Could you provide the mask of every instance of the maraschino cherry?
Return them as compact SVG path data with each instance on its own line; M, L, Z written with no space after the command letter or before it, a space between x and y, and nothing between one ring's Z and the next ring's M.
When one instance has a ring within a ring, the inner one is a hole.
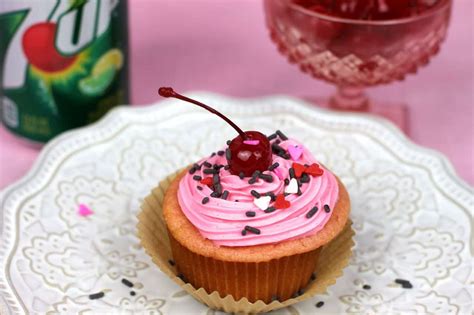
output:
M239 135L230 142L228 150L226 153L231 174L238 175L251 176L257 171L263 172L269 168L272 163L272 152L270 143L267 137L263 134L257 131L242 131L237 125L224 115L211 107L202 103L177 93L170 87L160 87L158 93L164 97L173 97L196 105L201 107L218 116L224 120L237 131Z

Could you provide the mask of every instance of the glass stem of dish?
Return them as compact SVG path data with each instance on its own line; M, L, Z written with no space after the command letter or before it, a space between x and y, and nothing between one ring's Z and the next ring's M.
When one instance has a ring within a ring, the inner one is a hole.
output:
M369 99L366 94L363 87L343 86L338 86L337 91L331 98L329 104L331 109L352 111L365 112L369 110Z

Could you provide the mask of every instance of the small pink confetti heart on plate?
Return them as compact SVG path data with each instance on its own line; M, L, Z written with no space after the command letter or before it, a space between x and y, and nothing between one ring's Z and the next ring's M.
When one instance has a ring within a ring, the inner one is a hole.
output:
M261 142L258 140L244 140L243 143L249 145L257 145Z
M303 152L303 148L296 146L291 145L289 146L288 147L288 151L292 159L292 160L297 161L301 156Z
M94 213L90 208L83 204L79 204L78 213L81 216L86 217Z

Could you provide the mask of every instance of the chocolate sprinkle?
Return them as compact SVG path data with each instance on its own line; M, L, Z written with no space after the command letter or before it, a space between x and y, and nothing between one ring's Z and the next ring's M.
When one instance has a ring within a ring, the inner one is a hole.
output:
M98 299L99 299L105 296L104 292L99 292L97 293L91 294L89 295L89 299L93 300Z
M196 163L195 162L193 166L196 170L200 170L201 169L201 165L200 165Z
M284 183L286 186L289 185L290 180L287 178L284 180Z
M241 232L241 235L244 236L247 234L247 230L243 229Z
M249 232L251 232L258 235L262 232L257 228L253 227L247 225L246 227L245 225L245 230Z
M194 175L193 178L193 180L199 181L202 180L202 177L198 175Z
M279 144L275 142L271 145L272 151L273 153L278 155L286 153L285 149L284 149L280 146L279 145Z
M277 209L274 207L269 207L265 210L263 211L266 213L271 213L275 211Z
M213 174L213 185L216 185L220 183L220 178L218 174Z
M324 304L324 302L323 301L319 301L318 304L317 302L315 306L318 308L321 308Z
M225 170L229 170L230 169L230 165L225 165L224 168Z
M279 165L279 163L277 162L273 163L268 169L270 171L272 171L276 169Z
M305 173L301 176L300 181L302 183L306 183L310 182L310 177Z
M308 219L313 217L317 212L318 211L318 207L314 206L316 207L314 207L306 214L306 218L308 218Z
M371 286L367 284L365 284L365 286L364 284L362 288L365 290L370 290L371 288Z
M261 174L258 176L266 182L269 183L273 182L273 177L271 175L267 174Z
M274 133L270 135L266 138L270 141L276 138L278 136L276 135L278 134Z
M251 179L247 182L250 184L255 184L260 174L260 171L256 170L258 171L255 171L252 175Z
M131 291L130 294L131 296L135 296L137 294L133 291Z
M295 171L293 167L292 166L289 170L290 179L291 178L295 178Z
M204 164L203 165L208 168L211 168L212 166L212 164L206 161L202 163Z
M400 284L402 284L411 283L407 280L401 279L397 278L396 280L395 278L395 283Z
M223 156L225 153L225 152L221 150L217 152L218 157L219 156Z
M204 189L200 186L197 186L196 188L201 191Z
M260 193L256 192L258 191L252 190L251 191L251 195L255 197L256 198L260 198L261 197Z
M256 213L257 212L252 211L248 211L244 214L248 217L255 217Z
M323 207L325 212L328 213L331 211L330 207L326 204L327 205L323 205L325 206Z
M214 190L219 193L220 196L222 193L222 185L219 183L218 183L214 185Z
M240 172L239 175L239 177L241 180L245 178L243 177L245 177L243 172Z
M231 152L229 148L227 148L225 152L226 158L227 160L231 160Z
M217 153L213 152L210 157L214 157L216 154Z
M210 199L208 197L204 197L202 200L202 204L204 204L208 203Z
M196 168L192 167L191 167L188 172L190 173L188 174L194 174L196 172Z
M229 192L230 191L225 190L222 194L221 198L225 200L228 198Z
M220 198L221 196L221 194L219 192L215 191L211 193L210 196L214 198Z
M176 265L175 264L174 260L170 259L169 258L168 263L172 266Z
M413 286L410 281L402 279L395 279L395 283L399 284L403 287L401 288L409 289L413 288Z
M133 283L128 280L124 278L122 278L121 282L125 285L129 287L133 287L134 286Z
M279 153L278 155L283 158L287 160L288 160L292 157L287 153Z
M276 142L275 143L279 144L282 142L280 141L282 140L278 139L274 141Z
M288 137L279 130L277 130L276 133L279 137L280 139L284 141L288 140Z
M215 169L209 168L207 169L206 169L202 172L205 174L217 174L219 171Z
M231 143L231 140L227 140L226 143L228 145L232 144Z

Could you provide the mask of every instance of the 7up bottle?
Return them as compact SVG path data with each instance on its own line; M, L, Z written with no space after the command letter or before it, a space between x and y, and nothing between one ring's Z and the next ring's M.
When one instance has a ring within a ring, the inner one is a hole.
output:
M126 0L0 0L0 90L1 118L5 126L16 135L38 142L44 142L65 130L84 125L97 120L113 106L128 103L127 38L127 15Z

